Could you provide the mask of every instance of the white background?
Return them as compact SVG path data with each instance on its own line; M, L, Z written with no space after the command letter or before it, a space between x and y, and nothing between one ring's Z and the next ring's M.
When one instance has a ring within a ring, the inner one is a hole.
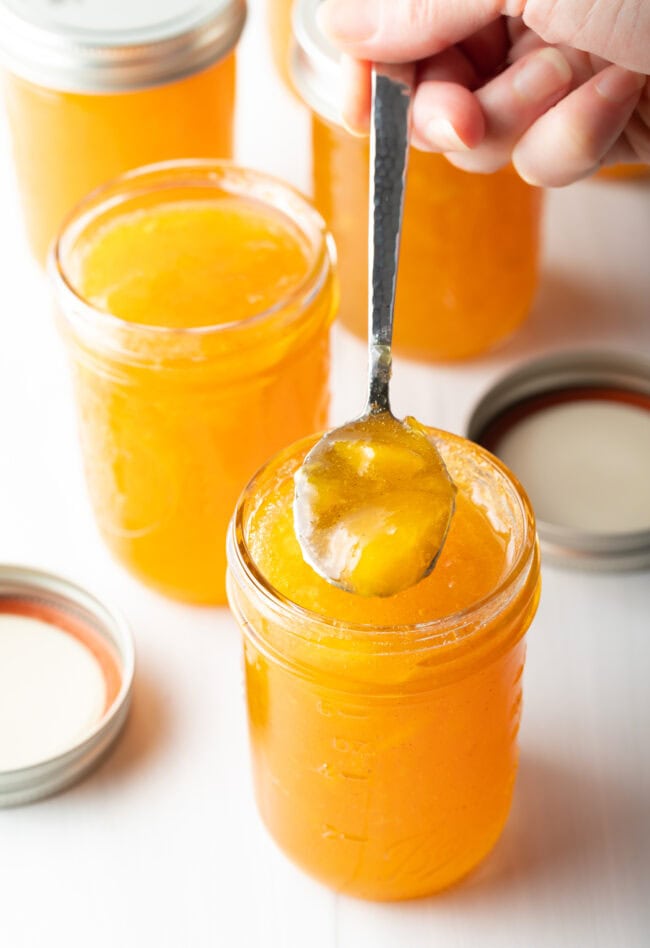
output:
M647 575L588 575L545 567L543 598L529 638L520 775L511 820L494 853L470 880L442 896L404 905L372 905L332 894L291 866L269 841L256 816L250 788L238 631L226 610L192 609L166 601L138 585L109 558L95 531L82 480L64 353L54 331L46 282L29 258L22 236L4 121L0 122L0 559L59 570L124 609L133 627L139 653L134 706L126 732L111 758L85 782L59 797L28 807L0 812L0 948L367 948L557 948L635 948L649 943L650 915L650 582ZM582 347L650 352L650 182L633 184L585 183L548 196L543 283L529 324L515 339L495 355L457 368L421 367L398 361L395 371L395 408L460 432L476 399L503 370L543 351ZM254 2L241 54L239 150L242 161L277 172L306 187L309 177L307 119L271 76L261 4ZM361 404L365 370L362 346L338 331L335 341L335 421L353 414Z

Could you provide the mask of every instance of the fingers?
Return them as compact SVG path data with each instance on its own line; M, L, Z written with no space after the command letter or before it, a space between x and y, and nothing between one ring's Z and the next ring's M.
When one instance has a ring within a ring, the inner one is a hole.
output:
M527 0L524 6L523 15L524 22L547 42L554 44L567 44L600 56L610 62L644 73L650 73L650 3L639 0L619 0L610 3L599 0Z
M571 67L564 56L556 49L549 47L530 53L475 93L473 99L485 118L485 135L476 147L466 139L462 140L472 148L469 152L450 145L442 136L435 137L436 126L425 125L430 134L425 136L431 149L445 152L452 163L463 169L488 173L496 170L509 162L513 147L530 126L569 91L573 79ZM437 98L438 89L428 97L427 105L431 113L444 114L442 100ZM416 127L420 135L427 120L421 113ZM467 115L470 109L465 105Z
M421 150L430 151L461 151L474 148L479 145L485 135L485 124L481 109L475 96L466 88L455 83L435 81L421 83L416 93L413 108L412 144Z
M646 78L645 88L637 103L636 109L627 123L624 132L605 156L602 163L606 165L619 164L640 164L650 165L650 79Z
M637 104L635 111L627 125L624 137L632 152L633 159L650 165L650 79L646 79L645 88Z
M454 0L326 0L321 6L321 25L349 55L345 62L347 99L342 117L352 131L366 132L369 118L369 61L402 62L420 61L414 104L413 144L419 148L444 152L453 164L469 171L492 172L511 160L523 178L537 185L561 186L589 174L600 164L622 156L650 160L649 94L640 98L645 78L619 66L601 65L612 48L595 43L589 22L594 0ZM610 38L622 32L630 39L629 4L639 6L636 0L621 0L590 18L602 27L615 7L621 15L610 24ZM522 24L544 24L544 35L553 37L593 37L581 48L539 46L540 38ZM637 28L644 41L650 26L650 3L645 3L639 15L648 28ZM499 73L509 41L511 66ZM581 10L586 18L579 30L574 21ZM644 54L650 58L650 44L642 42ZM501 16L516 17L523 13L523 20L504 20ZM485 77L497 72L496 76L481 87Z
M506 61L511 44L505 18L500 17L458 44L459 48L467 57L474 66L480 76L484 78L491 77L501 70Z
M650 73L650 3L639 0L619 0L609 3L596 0L444 0L325 0L319 11L319 21L325 32L348 53L360 59L391 61L411 61L426 58L457 42L464 40L505 14L513 18L523 14L524 23L551 45L565 44L597 55L608 61L642 73Z
M474 66L458 48L452 47L420 66L413 108L412 142L417 149L432 151L432 141L437 151L474 148L482 139L486 128L480 106L471 91L479 82L478 74Z
M502 15L512 3L505 0L382 0L327 0L319 7L318 18L321 29L347 53L359 59L389 62L404 62L424 59L473 34Z
M458 49L452 48L432 59L420 64L418 72L418 83L414 97L412 143L418 149L431 150L431 139L436 141L436 150L476 147L483 137L485 126L480 106L468 88L477 85L478 78L474 67ZM355 134L364 134L368 131L370 112L370 64L344 56L342 60L346 98L342 112L342 119L347 128Z
M611 150L628 123L640 98L645 78L616 66L610 66L574 91L536 121L521 138L513 150L513 162L520 175L530 183L551 187L566 185L591 173Z
M602 165L629 164L637 165L642 164L650 166L650 80L646 80L645 90L638 101L635 111L626 125L624 132L607 153L602 161Z
M345 97L343 103L341 116L344 124L353 134L362 135L367 133L369 124L371 97L370 73L371 63L356 60L344 55L341 59L341 74Z

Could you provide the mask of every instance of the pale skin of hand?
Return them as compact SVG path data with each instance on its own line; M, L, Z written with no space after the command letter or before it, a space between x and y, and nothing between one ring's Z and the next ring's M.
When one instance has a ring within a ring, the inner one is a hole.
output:
M318 13L321 26L343 53L347 77L343 119L353 131L364 133L369 125L369 62L415 63L416 87L413 106L413 144L419 149L443 153L456 167L487 174L511 162L524 179L539 186L562 186L589 175L600 166L624 162L650 163L650 0L325 0Z

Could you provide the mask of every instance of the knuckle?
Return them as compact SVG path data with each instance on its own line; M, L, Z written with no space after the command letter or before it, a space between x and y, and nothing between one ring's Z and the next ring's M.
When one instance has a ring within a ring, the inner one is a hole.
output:
M445 155L450 164L459 169L465 171L480 174L491 174L499 170L508 164L510 159L510 155L501 153L494 151L487 151L479 148L467 153L449 153Z
M547 42L568 42L572 39L571 35L565 35L566 31L562 32L562 17L558 9L561 5L561 0L530 0L526 3L523 13L523 20L525 24ZM569 34L574 31L569 27Z
M598 165L605 150L603 144L595 139L590 130L578 123L566 123L562 130L562 137L561 148L568 165L588 169Z
M415 29L430 29L432 22L436 19L437 13L437 5L436 0L410 0L406 3L407 13L410 22Z
M529 0L524 9L523 18L526 25L540 35L548 43L564 43L602 57L607 60L640 72L650 61L647 40L647 29L650 22L650 8L639 0L635 3L628 0L611 0L600 3L593 0Z
M434 34L436 25L440 18L439 4L438 0L402 0L397 4L392 0L384 0L384 8L386 12L384 20L391 30L397 26L408 29L414 36L430 36ZM445 44L441 43L440 48Z
M650 79L646 83L645 92L638 102L635 115L644 123L647 128L650 128Z

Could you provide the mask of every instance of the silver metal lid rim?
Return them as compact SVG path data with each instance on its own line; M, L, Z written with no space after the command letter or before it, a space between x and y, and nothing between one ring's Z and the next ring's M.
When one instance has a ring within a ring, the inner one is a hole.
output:
M107 33L102 41L84 36L83 32L58 33L28 24L0 5L0 62L6 71L34 85L53 91L84 94L115 94L139 91L172 83L205 70L223 59L235 48L245 24L247 12L246 0L230 0L213 15L183 26L178 33L159 37L146 35L146 31L133 31L121 43L118 34Z
M54 795L66 789L80 781L103 761L115 747L116 740L126 721L130 709L131 697L130 691L108 726L82 745L86 750L80 755L77 747L69 764L64 763L69 754L25 769L6 773L0 772L0 809L30 804Z
M466 437L479 443L488 426L501 414L530 398L547 395L572 388L605 387L650 396L650 359L631 352L605 352L596 350L562 352L548 355L527 363L505 376L487 391L475 406L466 426ZM592 533L538 520L537 525L544 562L591 571L634 571L650 568L650 529L616 534Z
M106 756L123 729L130 707L135 667L135 659L133 639L126 621L119 612L106 606L90 592L61 576L29 567L10 564L0 564L0 605L3 596L41 602L60 611L82 616L93 623L98 635L102 635L115 651L120 661L121 682L119 690L110 707L88 735L75 745L52 757L21 768L0 771L0 808L30 803L53 794L80 780Z
M650 361L632 353L622 353L586 352L556 353L525 364L500 380L482 397L473 411L467 426L467 436L473 441L497 415L528 398L542 395L576 386L600 386L605 385L650 395Z

